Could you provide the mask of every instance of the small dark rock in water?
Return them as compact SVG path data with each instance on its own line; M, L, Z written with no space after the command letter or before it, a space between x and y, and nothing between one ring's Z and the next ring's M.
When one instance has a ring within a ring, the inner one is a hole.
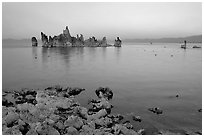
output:
M198 112L202 112L202 109L199 109Z
M112 99L113 95L113 94L112 90L107 87L105 88L100 87L95 91L96 95L100 98L104 98L103 97L109 100Z
M173 55L170 56L173 57Z
M37 59L37 57L34 58Z
M117 39L115 41L114 46L117 47L121 47L122 42L118 36Z
M180 95L176 95L177 99L179 96Z
M149 108L148 110L154 113L158 114L162 114L164 112L162 110L156 107L154 108Z
M38 46L38 43L36 37L32 37L31 42L32 42L32 46Z
M157 54L154 55L157 56Z
M194 48L202 48L200 47L195 45L195 46L192 47Z
M196 131L195 133L199 135L202 135L202 131Z
M140 129L138 132L139 135L144 135L145 134L145 130L144 129Z
M133 118L132 116L133 120L140 122L142 121L141 117L139 116L133 116Z

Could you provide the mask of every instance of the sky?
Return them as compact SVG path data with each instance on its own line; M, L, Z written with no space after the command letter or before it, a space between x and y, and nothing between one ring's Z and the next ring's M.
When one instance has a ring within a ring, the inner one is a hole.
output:
M85 38L93 36L100 39L105 36L109 39L113 39L118 36L123 39L142 38L153 38L176 37L182 37L202 34L202 3L196 2L192 3L188 2L182 3L175 2L167 3L141 3L137 2L127 3L122 2L114 3L107 2L99 3L83 2L71 3L53 3L55 2L47 3L21 3L2 2L2 35L3 39L8 38L19 39L30 38L34 36L40 40L40 31L52 36L59 35L67 25L72 36L76 36L78 34L83 34Z

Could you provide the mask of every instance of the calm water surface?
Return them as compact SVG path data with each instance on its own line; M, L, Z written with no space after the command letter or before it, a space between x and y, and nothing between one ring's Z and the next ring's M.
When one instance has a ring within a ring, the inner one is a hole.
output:
M88 98L96 98L94 90L100 86L108 86L114 91L114 97L111 102L114 106L113 113L120 113L128 116L131 113L142 116L143 121L139 125L136 121L133 126L154 129L188 130L190 133L202 129L202 114L197 111L200 108L202 108L202 50L190 48L194 45L189 45L189 49L185 50L179 48L181 44L155 44L151 45L147 44L125 44L120 48L109 47L107 48L91 48L87 47L81 48L53 48L31 47L24 43L14 46L3 42L2 54L3 56L3 81L3 89L39 88L45 88L49 86L59 84L63 86L81 87L87 89L76 98L79 98L81 105L86 106ZM150 107L159 107L164 111L164 115L156 115L146 110ZM176 93L180 95L180 98L175 98Z

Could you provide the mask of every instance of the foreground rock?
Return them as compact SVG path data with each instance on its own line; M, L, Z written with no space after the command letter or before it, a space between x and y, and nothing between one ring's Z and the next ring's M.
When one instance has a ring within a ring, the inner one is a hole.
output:
M48 36L42 32L41 33L42 46L45 47L107 47L112 46L121 47L121 41L118 36L117 40L114 45L111 45L107 43L106 37L102 37L104 38L101 40L97 40L94 36L89 38L85 40L84 41L84 37L81 33L80 36L77 33L77 37L72 37L69 31L68 26L66 26L65 30L63 30L62 34L60 34L57 36L56 36L51 37L50 35L48 40Z
M96 90L97 100L92 99L89 103L89 108L82 107L76 99L75 96L79 94L86 89L78 88L69 88L71 87L64 88L60 86L55 86L53 87L49 87L44 90L36 90L24 89L20 91L4 91L2 94L2 134L7 135L73 135L122 135L120 134L127 135L140 134L141 131L135 131L130 123L121 123L124 118L122 115L112 115L111 112L112 105L107 101L113 97L113 92L108 88L103 88L101 87Z

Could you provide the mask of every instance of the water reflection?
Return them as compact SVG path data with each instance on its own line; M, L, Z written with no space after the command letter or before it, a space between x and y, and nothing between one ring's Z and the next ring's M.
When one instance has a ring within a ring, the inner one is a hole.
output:
M102 55L104 60L106 60L106 47L102 47Z
M33 58L38 57L37 47L32 47L32 54Z
M79 61L83 61L84 57L84 47L74 47L73 50L74 52L71 53L75 53L76 51L77 58L81 60Z
M89 47L91 48L87 47L85 48L89 50L87 51L90 53L88 53L90 56L90 60L93 61L95 60L96 56L96 49L98 48L94 47Z
M121 47L117 47L113 50L115 50L115 55L118 62L120 60L121 52Z
M53 61L56 61L56 63L61 63L58 65L61 65L66 64L64 65L69 66L70 62L70 60L73 60L73 58L77 58L77 60L79 60L83 61L84 55L84 48L82 47L67 47L65 48L43 48L41 49L42 55L42 63L44 64L53 63Z

